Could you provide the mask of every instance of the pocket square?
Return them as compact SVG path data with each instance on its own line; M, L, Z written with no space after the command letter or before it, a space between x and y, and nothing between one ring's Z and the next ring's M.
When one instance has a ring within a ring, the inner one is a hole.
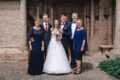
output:
M63 28L66 29L68 28Z

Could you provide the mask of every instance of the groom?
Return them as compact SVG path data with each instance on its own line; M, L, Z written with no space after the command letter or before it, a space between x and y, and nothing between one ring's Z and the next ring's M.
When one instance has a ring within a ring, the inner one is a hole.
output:
M71 35L71 30L67 22L67 16L63 15L61 15L61 22L60 27L63 32L61 33L63 33L62 36L62 40L61 40L64 48L67 55L68 60L69 59L68 50L69 38Z
M45 51L44 49L45 57L46 60L47 50L49 44L50 38L50 31L52 27L52 26L49 22L49 18L47 14L44 14L43 17L43 23L41 23L40 27L41 25L41 29L43 29L44 33L44 45L45 43L44 47Z

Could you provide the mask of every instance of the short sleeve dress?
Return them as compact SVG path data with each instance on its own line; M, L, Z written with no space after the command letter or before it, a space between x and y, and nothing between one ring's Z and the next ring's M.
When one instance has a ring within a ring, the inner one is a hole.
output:
M77 60L82 60L82 57L85 52L86 51L81 52L80 50L82 46L83 40L86 40L86 30L84 29L82 29L78 31L77 28L76 28L73 41L74 45L74 58Z

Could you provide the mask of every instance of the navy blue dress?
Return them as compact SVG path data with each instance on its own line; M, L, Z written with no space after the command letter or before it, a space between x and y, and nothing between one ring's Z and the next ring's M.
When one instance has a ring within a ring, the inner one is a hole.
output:
M33 75L37 75L42 74L44 60L44 56L41 50L42 44L44 33L42 29L38 30L37 30L33 28L30 30L30 39L33 38L34 40L35 41L31 43L32 47L32 51L30 52L30 56L28 70L28 74Z
M74 56L76 60L82 60L82 57L85 52L86 51L81 52L80 50L82 46L83 40L86 40L86 30L84 29L82 29L78 31L76 27L76 30L74 36L73 43L74 41Z

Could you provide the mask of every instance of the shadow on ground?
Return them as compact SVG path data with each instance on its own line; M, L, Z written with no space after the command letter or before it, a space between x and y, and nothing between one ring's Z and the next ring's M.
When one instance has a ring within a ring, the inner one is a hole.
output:
M82 73L88 71L92 70L93 69L93 65L92 64L87 62L83 62L82 65Z

